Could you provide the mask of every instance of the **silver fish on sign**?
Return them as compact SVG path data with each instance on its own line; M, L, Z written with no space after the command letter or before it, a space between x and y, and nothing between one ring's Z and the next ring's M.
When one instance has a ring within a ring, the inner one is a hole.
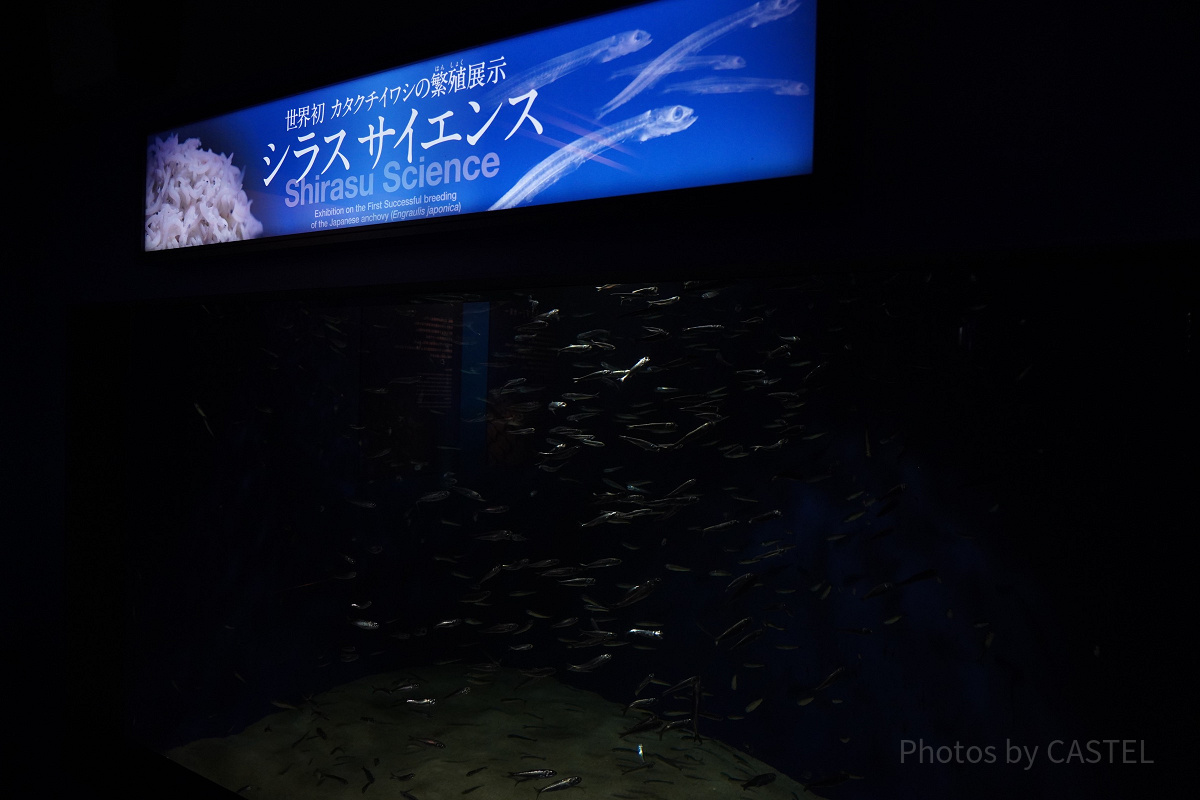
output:
M722 94L758 91L768 91L778 95L806 96L811 91L806 83L779 78L713 78L709 77L675 84L663 88L664 93L676 91L698 94Z
M650 110L631 118L590 133L557 150L532 168L507 192L491 206L489 210L512 208L530 200L537 194L600 153L630 139L640 142L677 133L690 127L697 119L692 109L681 105L676 105Z
M654 86L663 76L678 71L678 65L684 58L694 55L723 36L744 26L754 27L790 15L800 6L799 0L764 0L714 22L685 37L647 64L625 89L597 111L596 116L599 120L640 93Z
M484 98L484 105L492 107L508 98L517 98L548 85L559 79L592 63L605 63L642 49L653 41L651 35L645 31L636 29L622 32L542 62L529 69L511 77Z

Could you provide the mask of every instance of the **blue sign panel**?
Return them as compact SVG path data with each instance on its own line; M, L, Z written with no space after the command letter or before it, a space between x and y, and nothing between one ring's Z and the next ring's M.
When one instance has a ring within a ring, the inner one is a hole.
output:
M145 249L155 250L656 191L805 174L812 172L815 0L664 0L469 50L289 98L149 137L147 151Z

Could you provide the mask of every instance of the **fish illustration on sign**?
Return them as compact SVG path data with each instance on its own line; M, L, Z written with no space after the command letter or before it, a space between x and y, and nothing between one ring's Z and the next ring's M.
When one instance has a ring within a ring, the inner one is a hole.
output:
M492 205L489 210L508 209L528 201L563 177L600 153L630 139L640 142L677 133L690 127L697 119L692 109L680 104L651 110L581 137L559 149L529 170L514 186Z
M746 62L743 57L735 55L710 55L708 56L690 56L682 58L669 67L669 72L676 72L707 68L718 70L740 69L746 67ZM612 78L638 74L648 66L650 62L646 62L630 67L624 68L613 73Z
M596 119L601 119L642 92L652 87L664 76L677 71L677 66L682 59L693 55L723 36L743 26L753 27L790 15L800 6L799 0L762 0L762 1L712 23L682 39L646 65L630 84L597 112Z
M622 32L540 63L509 78L485 96L483 105L490 107L506 98L518 97L545 86L592 63L605 63L643 48L651 43L652 36L644 30L636 29Z
M802 82L784 79L747 77L739 78L709 77L670 85L663 89L663 93L676 92L685 92L695 94L719 94L740 93L756 91L767 91L779 95L804 96L810 93L808 85Z

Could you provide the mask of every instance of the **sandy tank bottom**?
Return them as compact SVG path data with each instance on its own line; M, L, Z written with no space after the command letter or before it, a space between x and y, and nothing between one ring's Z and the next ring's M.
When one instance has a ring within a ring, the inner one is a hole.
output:
M268 715L233 736L198 740L164 753L169 759L244 797L295 800L341 796L427 799L536 797L542 789L558 798L565 793L642 800L708 797L817 798L796 782L768 765L707 736L697 743L689 731L649 732L620 736L645 717L589 691L570 687L550 677L531 681L514 670L497 670L485 680L468 683L461 665L373 675L335 688ZM553 769L553 777L517 781L508 774ZM435 698L432 707L420 707L406 701ZM573 777L581 778L574 786L549 787Z

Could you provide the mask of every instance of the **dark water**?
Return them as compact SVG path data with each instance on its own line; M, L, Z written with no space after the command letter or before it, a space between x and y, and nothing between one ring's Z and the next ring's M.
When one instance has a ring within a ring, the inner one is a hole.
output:
M626 703L649 672L666 685L697 675L703 691L696 731L750 752L829 797L1104 796L1118 782L1153 777L1169 745L1162 713L1142 702L1159 666L1132 683L1147 631L1120 614L1120 593L1132 584L1154 593L1153 570L1108 541L1130 521L1114 490L1138 496L1149 487L1141 443L1170 426L1182 398L1165 398L1162 417L1113 420L1142 377L1191 358L1186 318L1126 307L1128 321L1156 320L1169 335L1162 353L1135 360L1118 332L1032 285L958 270L687 283L560 286L435 295L399 292L321 300L294 297L149 304L131 309L123 401L128 526L122 564L127 733L154 750L238 730L284 703L364 675L456 659L526 669L553 668L557 678ZM620 562L549 578L546 569L585 566L604 558ZM1153 466L1173 485L1173 448ZM661 641L628 634L631 627L661 630ZM569 670L602 655L612 657L589 672ZM1174 518L1146 521L1167 536ZM626 605L634 586L651 591Z

